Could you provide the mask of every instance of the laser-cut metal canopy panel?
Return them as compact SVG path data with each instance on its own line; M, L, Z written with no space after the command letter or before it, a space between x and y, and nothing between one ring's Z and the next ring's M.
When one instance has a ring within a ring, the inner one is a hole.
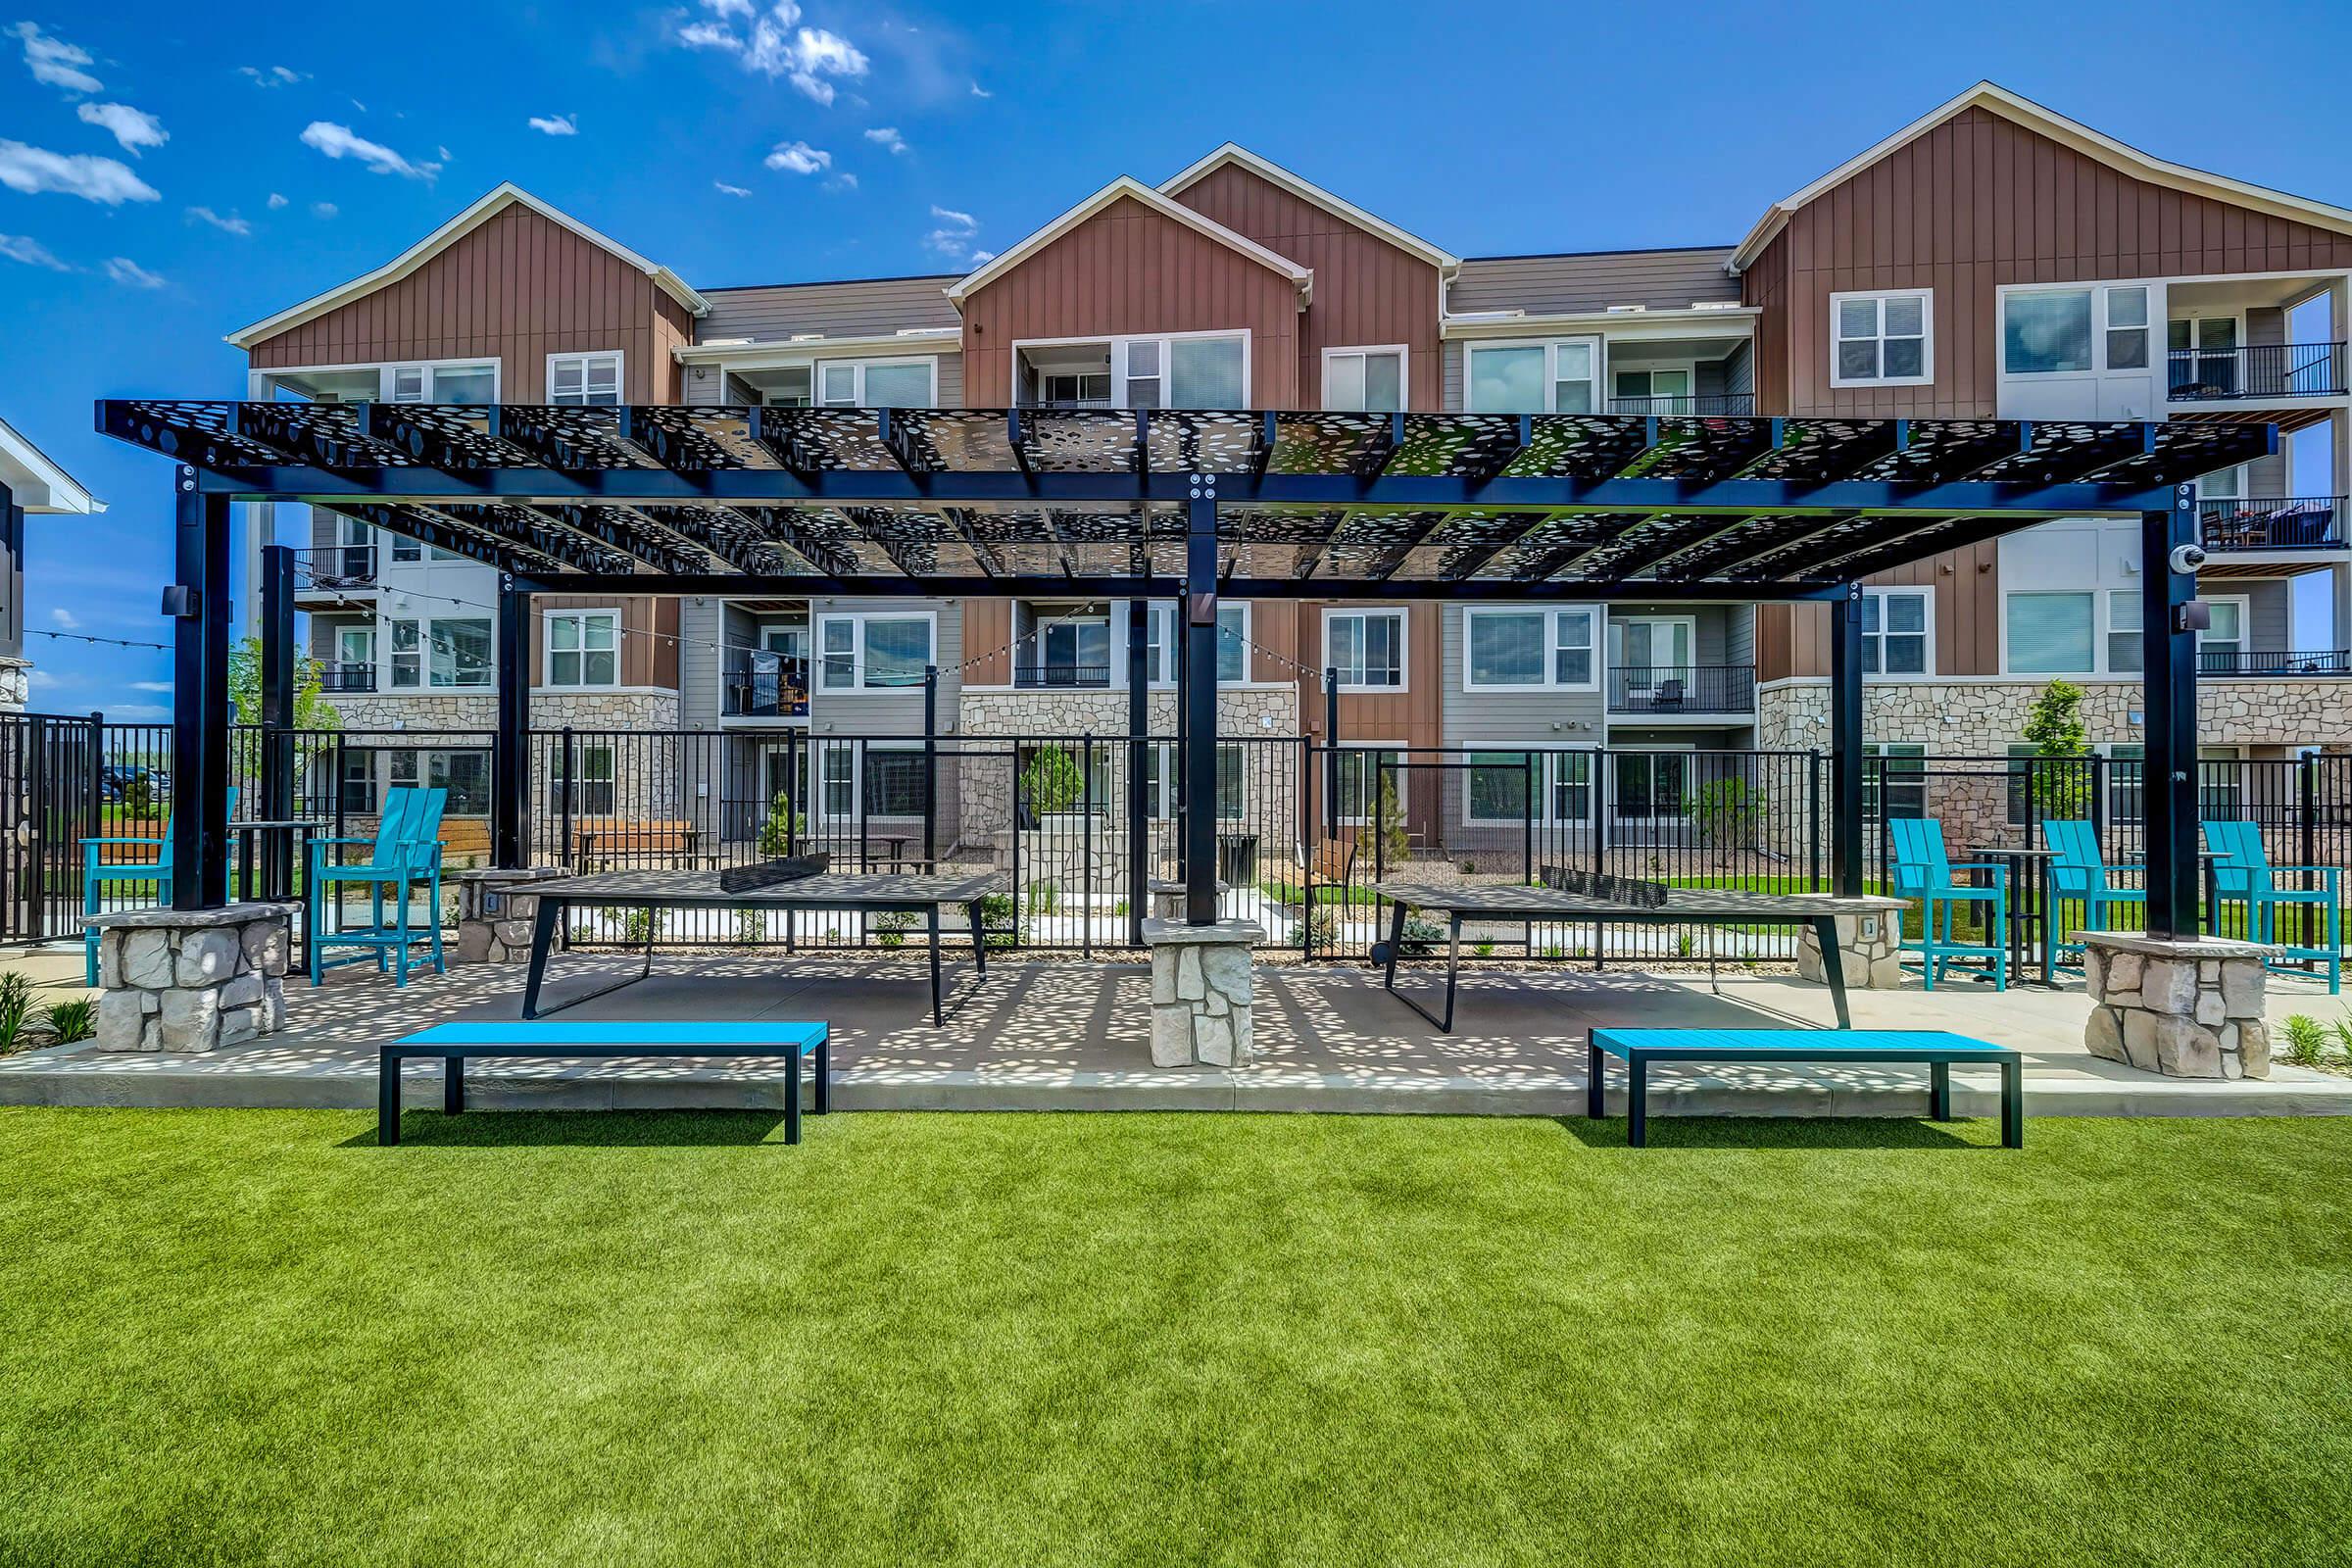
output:
M1167 592L1182 582L1187 501L1216 499L1220 571L1230 589L1264 596L1812 597L1874 571L2058 516L2166 509L2175 485L2276 450L2270 424L1220 412L1004 411L211 403L126 400L98 405L100 430L195 467L200 488L248 499L315 502L539 581L630 578L644 592L664 578L721 591L758 591L763 582L857 592L1046 591L1072 584Z

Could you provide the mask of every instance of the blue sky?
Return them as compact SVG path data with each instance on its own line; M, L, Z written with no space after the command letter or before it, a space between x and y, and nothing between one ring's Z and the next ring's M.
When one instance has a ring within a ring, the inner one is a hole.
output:
M0 414L111 503L104 518L37 520L29 545L27 626L163 641L157 591L169 575L167 466L91 434L90 401L105 395L238 396L243 363L220 335L379 264L506 177L705 286L949 270L1007 244L1119 172L1156 181L1225 139L1236 139L1456 252L1470 255L1737 240L1766 205L1984 75L2156 154L2352 206L2352 144L2328 128L2327 63L2352 58L2352 9L2339 4L2168 8L1980 4L1944 11L1878 5L1632 7L1189 4L944 5L710 0L364 5L120 3L83 8L0 12ZM167 656L34 638L36 708L161 717Z

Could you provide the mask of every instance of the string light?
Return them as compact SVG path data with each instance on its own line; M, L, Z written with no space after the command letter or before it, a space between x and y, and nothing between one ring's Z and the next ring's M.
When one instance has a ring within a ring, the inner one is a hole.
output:
M170 645L154 642L50 630L39 628L25 628L25 634L92 644L155 650L169 652L172 651Z

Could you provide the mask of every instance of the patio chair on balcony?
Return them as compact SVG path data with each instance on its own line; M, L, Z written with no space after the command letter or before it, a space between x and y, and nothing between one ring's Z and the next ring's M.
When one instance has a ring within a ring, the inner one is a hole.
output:
M2009 896L2006 868L1994 862L1954 864L1949 859L1941 821L1928 818L1894 818L1887 823L1891 841L1889 868L1893 896L1921 903L1920 938L1901 940L1900 949L1919 953L1925 988L1933 991L1951 960L1981 964L1996 990L2006 991L2008 972L2006 935ZM1963 940L1958 914L1963 907L1985 911L1984 939L1982 944ZM1957 880L1960 872L1987 874L1987 883L1966 884Z
M172 877L172 819L168 814L161 838L130 837L95 837L82 839L84 914L91 917L102 912L102 889L149 882L157 886L158 896ZM85 985L94 989L100 985L99 930L85 924ZM153 849L153 858L106 858L102 852L133 849ZM228 788L224 823L234 818L238 789Z
M2146 890L2116 885L2116 872L2143 872L2138 865L2110 865L2104 860L2093 824L2084 820L2045 819L2042 825L2045 842L2055 854L2048 866L2044 925L2045 956L2053 965L2066 956L2080 963L2083 944L2066 941L2065 907L2069 903L2081 905L2083 913L2076 931L2107 931L2124 929L2113 922L2117 910L2146 905Z
M313 839L307 884L312 984L320 985L325 968L373 958L379 972L392 967L398 986L405 986L415 945L428 943L431 967L445 974L440 913L441 847L438 836L447 795L446 789L402 788L388 791L375 837ZM368 927L327 931L323 915L331 896L339 916L343 891L352 886L367 887L370 896L370 921ZM413 923L413 889L421 883L429 890L428 916L422 927ZM369 850L366 860L336 862L328 858L337 851L362 846ZM328 946L361 948L358 956L327 960L323 954ZM386 921L386 897L392 903L391 919Z
M2209 918L2218 935L2222 908L2235 903L2245 908L2243 935L2247 940L2280 948L2278 958L2265 960L2275 970L2290 963L2315 963L2324 967L2330 995L2339 994L2341 930L2339 871L2333 866L2272 865L2258 824L2250 821L2208 821L2201 824L2206 845L2216 858L2211 868L2216 908ZM2324 911L2320 945L2299 945L2278 940L2279 909ZM2284 886L2279 877L2317 878L2318 886Z

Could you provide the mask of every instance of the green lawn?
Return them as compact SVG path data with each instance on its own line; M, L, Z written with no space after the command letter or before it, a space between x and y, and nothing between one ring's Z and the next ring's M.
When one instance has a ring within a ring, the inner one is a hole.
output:
M1662 1122L1650 1151L1624 1150L1620 1123L1379 1117L837 1115L790 1151L766 1114L410 1117L403 1148L377 1150L368 1114L0 1109L0 1562L769 1563L2341 1563L2352 1512L2352 1125L2328 1121L2034 1121L2024 1154L1990 1149L1990 1124Z

